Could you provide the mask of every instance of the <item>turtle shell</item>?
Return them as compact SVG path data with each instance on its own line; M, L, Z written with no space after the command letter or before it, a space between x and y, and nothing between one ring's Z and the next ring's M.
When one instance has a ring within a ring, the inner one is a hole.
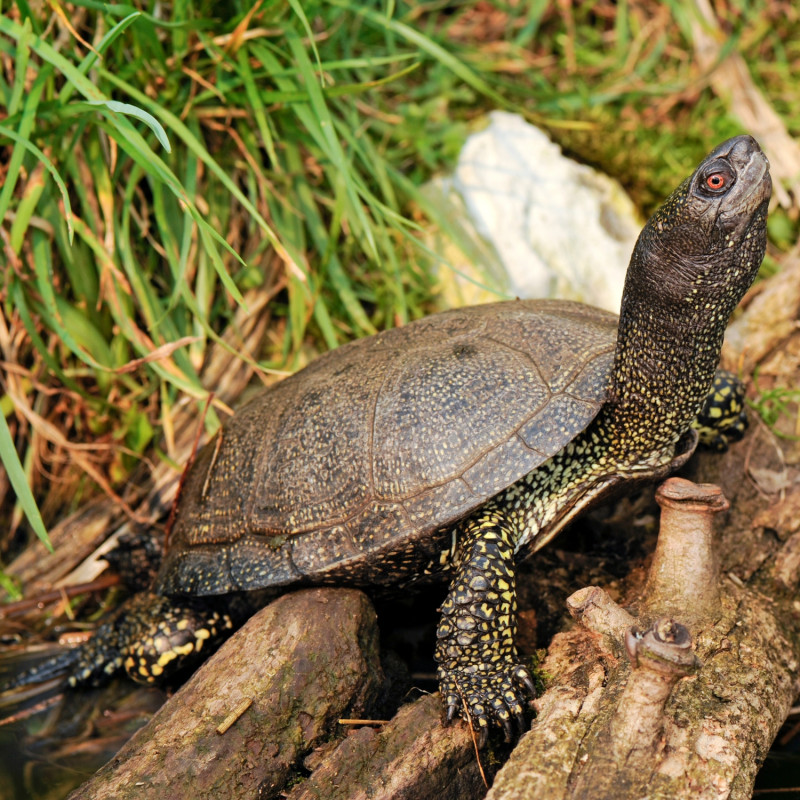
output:
M561 301L528 300L498 303L449 311L342 346L257 396L223 427L222 432L201 451L186 476L157 590L167 594L215 594L348 578L355 584L391 583L409 579L450 543L446 527L467 515L560 450L589 424L605 401L616 339L617 316L585 305Z

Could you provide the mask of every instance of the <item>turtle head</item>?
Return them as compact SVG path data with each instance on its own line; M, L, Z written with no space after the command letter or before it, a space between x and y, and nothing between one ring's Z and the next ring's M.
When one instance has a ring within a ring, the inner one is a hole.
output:
M627 273L621 309L607 421L610 438L632 453L659 452L673 453L670 449L691 423L706 396L714 376L727 321L758 272L766 248L766 218L771 189L768 160L751 136L738 136L717 146L651 217L639 236Z
M651 304L681 305L685 308L706 306L710 302L726 313L723 324L754 279L765 251L767 206L772 192L768 161L755 139L746 134L723 142L713 150L652 216L640 235L629 268L626 290L641 298L643 292Z
M735 248L736 242L741 241L756 220L763 221L771 192L771 183L768 160L753 137L742 135L723 142L708 155L689 178L678 187L651 219L651 223L667 243L677 236L676 244L683 247L685 252L716 253L722 248Z

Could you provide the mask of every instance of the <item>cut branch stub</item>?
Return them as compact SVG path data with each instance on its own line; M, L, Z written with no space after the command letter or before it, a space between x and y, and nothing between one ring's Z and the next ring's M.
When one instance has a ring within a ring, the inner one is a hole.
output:
M648 578L642 612L644 619L652 619L656 616L675 616L692 629L715 613L719 607L719 564L713 549L713 516L730 507L719 486L695 483L679 478L670 478L661 485L656 493L656 499L662 509L659 536Z
M602 637L599 643L607 654L619 656L628 630L632 627L636 619L612 599L604 589L596 586L589 586L575 592L567 598L566 605L571 616L586 628L598 634Z
M664 726L664 708L677 682L698 669L699 663L692 650L692 641L687 628L669 618L656 621L648 630L642 633L632 628L626 638L626 646L633 668L609 727L611 751L615 762L629 780L637 774L649 774L662 737Z
M634 668L643 667L670 674L679 674L679 678L691 673L697 667L697 660L692 651L691 635L685 626L669 618L663 618L656 621L647 631L643 632L632 626L625 635L626 650Z

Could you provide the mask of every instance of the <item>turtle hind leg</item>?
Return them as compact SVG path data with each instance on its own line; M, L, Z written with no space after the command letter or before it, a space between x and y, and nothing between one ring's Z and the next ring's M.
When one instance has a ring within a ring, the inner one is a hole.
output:
M519 660L514 643L516 608L514 568L514 545L502 513L485 508L482 513L464 526L454 562L454 572L438 628L435 656L438 663L438 677L449 720L460 710L463 716L468 716L479 738L479 746L485 744L490 726L498 725L504 729L506 742L512 739L514 722L520 734L526 726L525 709L535 692L530 672Z
M98 638L94 654L83 661L89 669L99 661L98 654L107 665L103 670L111 674L121 669L134 681L145 684L163 683L179 673L195 669L234 631L235 623L231 616L202 599L176 598L150 593L135 595L124 607L124 613L112 620L115 630L104 632L104 625L86 646Z
M120 607L110 619L99 627L88 641L78 647L51 658L16 676L0 687L0 692L40 683L60 676L66 685L76 688L102 685L122 671L137 683L150 684L166 682L178 673L195 668L234 631L235 623L230 615L201 600L171 598L151 593L141 593L133 596Z
M56 681L55 688L59 688L68 682L68 676L72 674L79 660L79 648L72 648L65 650L61 648L57 655L39 659L31 666L20 669L15 669L14 660L20 662L25 659L25 654L3 654L4 672L12 676L0 682L0 695L45 683L52 680ZM5 707L13 698L3 698L0 702L0 707Z
M707 449L724 453L732 443L740 440L745 433L748 423L745 402L745 386L733 373L726 370L718 369L706 398L692 426L698 431L699 444Z
M25 670L19 672L0 686L0 693L36 685L59 678L62 686L79 687L99 686L105 683L122 668L122 645L119 634L120 623L124 618L133 601L140 596L136 595L132 600L123 604L112 617L95 631L89 640L78 646L65 650L52 657L46 659Z

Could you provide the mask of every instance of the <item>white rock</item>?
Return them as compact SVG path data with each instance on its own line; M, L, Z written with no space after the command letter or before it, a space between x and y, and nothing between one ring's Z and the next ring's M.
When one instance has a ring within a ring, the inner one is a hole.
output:
M641 226L632 203L616 180L564 157L557 146L544 133L515 114L497 111L490 114L487 128L469 137L462 150L454 176L439 183L438 191L466 211L469 223L461 222L468 232L471 226L495 251L497 258L481 257L482 273L471 278L513 297L556 297L576 300L618 311L627 264ZM489 299L484 292L464 292L464 280L460 278L455 302L477 302Z

